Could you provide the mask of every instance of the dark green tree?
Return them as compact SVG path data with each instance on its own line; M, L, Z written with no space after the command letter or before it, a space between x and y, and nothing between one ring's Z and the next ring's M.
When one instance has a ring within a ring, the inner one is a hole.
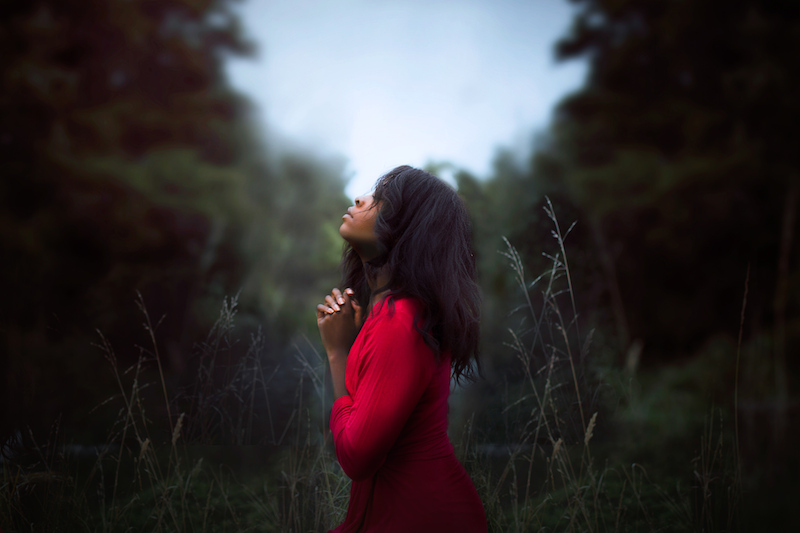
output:
M800 251L797 246L800 155L796 125L800 119L800 70L795 52L800 46L800 3L784 0L715 2L697 1L576 0L578 11L571 33L556 47L560 59L586 58L590 67L585 87L561 102L551 131L550 170L562 183L592 229L619 338L620 356L636 338L644 342L644 365L697 354L712 336L726 335L733 347L739 326L746 275L750 280L744 327L745 357L738 393L749 406L748 450L743 453L751 471L760 469L789 484L798 465L790 452L799 436L789 417L799 371L798 359L787 357L800 348ZM735 358L733 353L718 373L727 390L722 400L733 410ZM788 515L767 498L750 508L763 507L759 520L786 520ZM751 420L764 424L758 431Z
M335 282L334 224L345 206L341 165L273 148L255 133L249 104L230 88L223 69L227 57L248 55L253 47L243 38L230 0L146 0L131 2L108 0L11 0L0 5L0 160L4 169L0 190L0 284L2 291L3 434L14 427L49 425L58 414L75 406L92 407L105 376L101 353L88 345L97 327L119 348L143 343L140 316L134 301L139 290L155 322L165 316L158 330L168 369L178 372L214 318L223 297L241 292L240 307L266 326L278 345L307 318L318 288Z
M590 64L585 86L561 102L547 131L538 138L526 165L516 162L512 154L499 154L489 181L482 183L462 173L458 187L469 203L474 222L491 346L499 345L515 293L503 258L496 255L503 234L519 249L532 279L542 271L541 252L553 252L548 221L540 207L546 194L562 212L559 218L564 227L578 220L566 248L579 256L570 260L583 322L591 324L616 356L618 365L643 342L643 365L657 365L694 356L714 337L725 336L734 343L738 333L746 273L750 272L744 343L753 366L771 377L762 383L750 378L741 394L775 401L776 445L786 441L788 399L799 371L796 361L786 356L800 348L800 251L796 245L799 159L794 125L800 118L800 71L795 52L800 44L800 4L788 1L749 2L602 0L577 0L573 27L555 48L559 60L584 59ZM733 398L734 357L719 378L730 390L721 401Z
M790 246L796 219L798 158L794 125L800 117L800 106L794 96L800 88L800 76L794 51L800 43L800 5L786 1L750 2L672 1L576 0L579 8L571 33L557 45L561 60L586 57L591 65L585 87L562 102L553 127L553 156L570 194L592 225L609 287L619 286L614 309L623 346L638 336L662 355L686 353L716 331L736 331L747 264L753 265L753 282L758 284L756 308L764 324L775 324L776 365L785 368L785 313L798 311L798 300L787 300L798 280L797 251Z

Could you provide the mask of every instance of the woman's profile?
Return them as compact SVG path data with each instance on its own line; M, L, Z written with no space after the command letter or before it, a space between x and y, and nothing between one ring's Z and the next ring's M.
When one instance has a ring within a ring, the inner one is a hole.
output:
M343 290L334 289L317 308L317 321L330 366L334 395L330 426L339 463L353 482L345 521L333 532L486 532L487 526L483 507L473 482L457 459L447 434L448 397L451 379L470 378L478 363L479 317L480 299L475 279L475 261L471 249L471 231L465 204L451 187L431 174L403 165L380 177L372 195L359 196L344 216L339 232L347 243L343 259Z

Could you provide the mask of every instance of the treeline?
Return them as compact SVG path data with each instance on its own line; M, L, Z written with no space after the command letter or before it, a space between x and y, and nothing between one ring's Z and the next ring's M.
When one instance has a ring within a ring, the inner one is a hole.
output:
M699 1L576 0L577 12L570 32L556 45L556 56L563 61L580 58L590 62L585 86L561 101L547 130L537 137L529 160L520 162L516 153L499 152L491 178L484 182L462 171L458 176L459 189L469 202L474 222L490 315L514 288L503 259L495 251L506 248L499 236L504 235L519 249L534 279L550 262L540 254L557 252L543 208L545 195L554 203L564 230L578 221L567 240L575 256L570 262L583 321L600 326L620 366L632 345L643 346L642 364L652 366L686 359L696 354L710 338L721 335L735 341L738 334L746 279L749 289L743 332L745 343L752 342L758 375L769 376L751 392L762 397L786 397L798 371L797 359L790 356L800 348L800 254L796 242L800 156L795 125L800 117L800 70L795 52L800 44L800 5L793 2ZM498 319L487 327L498 336L505 332Z
M223 297L238 294L243 336L261 326L270 346L283 358L293 335L309 324L313 302L335 282L341 244L336 228L346 204L342 164L283 148L251 122L249 105L224 79L224 60L251 53L228 0L196 1L12 0L0 6L0 84L0 154L4 168L0 200L3 371L2 436L29 425L48 429L59 414L73 412L73 425L111 389L94 328L99 329L130 365L147 341L136 302L138 290L155 324L169 374L191 370L191 354L216 319ZM509 313L522 297L502 255L504 235L518 249L531 281L553 263L541 253L558 253L543 203L549 196L564 232L577 221L567 238L579 320L596 329L595 342L609 364L619 366L639 346L644 367L696 356L710 339L721 336L736 345L746 279L749 290L743 331L750 398L777 399L782 414L799 373L795 354L800 340L800 265L797 246L798 160L797 142L800 5L787 1L692 1L578 0L574 26L556 48L560 60L584 58L591 68L584 87L563 100L525 162L515 153L499 151L492 174L485 181L460 171L455 178L472 214L485 304L484 334L490 374L504 374Z
M2 289L2 387L0 444L15 431L46 433L60 417L63 437L71 438L68 428L81 428L80 438L103 442L109 429L92 422L86 413L117 389L102 351L91 345L100 342L96 329L112 344L123 370L142 354L152 362L154 356L137 302L139 293L152 320L168 377L190 370L192 356L219 314L223 298L238 295L238 322L244 325L243 338L260 327L278 366L292 335L313 323L313 302L335 282L339 257L338 218L349 203L344 194L343 163L282 147L253 123L251 105L231 88L223 68L226 58L250 55L254 47L243 37L230 0L207 2L180 0L117 2L104 0L13 0L0 6L0 158L3 170L0 216L0 285Z
M548 128L537 136L528 156L500 150L487 181L461 171L455 177L472 215L484 300L483 335L487 377L466 408L491 443L522 437L507 434L504 398L525 386L510 327L532 351L531 370L543 380L550 360L566 366L569 355L558 351L560 318L545 296L554 258L563 261L563 252L551 232L556 228L544 210L550 198L560 226L565 242L574 293L558 296L571 342L579 376L574 388L567 367L560 378L561 413L576 437L564 441L579 444L583 429L576 408L600 413L598 441L608 443L610 456L621 462L639 460L673 473L681 471L710 411L718 409L728 431L738 430L736 456L748 495L790 490L800 465L793 451L800 440L797 384L800 368L800 264L798 203L800 158L795 125L800 119L800 67L794 51L800 46L800 4L789 2L637 1L579 0L573 26L554 49L559 60L584 59L590 64L584 87L560 101ZM519 252L537 318L532 318L507 257L503 235ZM788 509L765 495L753 508L788 521ZM640 415L623 420L614 414L635 404ZM578 318L572 322L570 296L574 297ZM556 291L567 291L567 279L561 278ZM536 347L537 335L551 335Z

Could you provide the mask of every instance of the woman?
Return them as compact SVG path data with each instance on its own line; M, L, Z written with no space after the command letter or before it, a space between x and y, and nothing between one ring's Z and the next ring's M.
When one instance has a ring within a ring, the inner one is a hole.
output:
M343 260L344 291L334 289L317 308L317 321L331 369L334 397L330 424L339 463L353 481L346 519L334 532L486 532L485 512L471 479L456 458L446 432L451 373L458 380L472 377L472 360L478 366L479 294L475 279L475 260L470 248L470 225L464 204L452 188L429 173L403 165L380 177L373 195L360 196L343 217L340 233L347 243Z

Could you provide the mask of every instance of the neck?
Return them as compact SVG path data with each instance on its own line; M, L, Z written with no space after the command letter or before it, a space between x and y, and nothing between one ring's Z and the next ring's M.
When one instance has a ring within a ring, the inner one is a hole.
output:
M372 293L368 307L370 311L372 306L380 301L389 291L388 289L377 291L388 284L391 278L388 267L384 265L378 271L374 278L366 277L370 289ZM366 263L377 256L378 252L377 246L368 247L356 242L349 243L358 255L364 266L366 272Z
M378 303L389 291L389 289L384 288L390 281L390 277L388 269L385 266L380 269L375 277L371 279L367 277L368 284L372 292L372 296L370 300L370 308L376 303Z

